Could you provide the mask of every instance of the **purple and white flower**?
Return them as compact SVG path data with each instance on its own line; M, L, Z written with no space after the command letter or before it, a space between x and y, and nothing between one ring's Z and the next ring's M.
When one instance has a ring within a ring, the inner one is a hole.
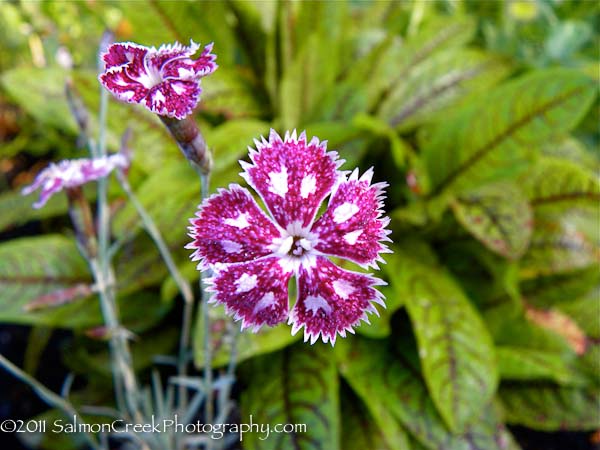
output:
M52 195L65 189L74 189L88 182L96 180L107 176L115 169L128 170L130 163L129 157L122 153L118 153L113 155L92 159L84 159L64 160L57 163L52 163L41 171L36 177L33 183L22 190L22 195L28 195L41 187L39 200L33 204L33 208L42 208Z
M170 45L163 45L157 49L153 47L147 47L133 43L116 43L111 45L103 56L106 71L99 76L100 81L117 99L130 103L140 103L156 114L181 120L191 113L199 101L201 91L200 79L216 70L218 66L215 62L216 56L211 53L213 44L207 45L197 59L192 59L200 45L190 41L190 46L184 46L178 43Z
M249 149L252 163L240 162L244 171L240 174L258 194L268 209L268 215L263 212L249 191L235 183L204 201L188 229L193 240L186 248L195 250L192 257L200 270L212 270L213 275L207 282L212 293L211 303L223 303L228 313L242 321L242 329L252 327L255 332L264 324L274 326L287 318L294 334L304 327L304 340L313 343L321 336L323 341L334 344L338 333L342 337L362 320L368 321L367 313L378 313L373 303L385 306L382 294L373 287L385 283L371 275L342 269L331 261L328 256L346 259L366 268L383 261L379 255L391 251L381 242L389 241L388 218L382 216L385 183L371 184L373 172L371 168L359 177L358 168L351 173L338 170L342 163L336 152L327 152L326 143L314 138L308 143L304 132L297 138L296 131L286 134L284 140L272 129L268 140L255 141L256 149ZM297 301L290 312L288 303L288 282L293 275L296 281ZM319 207L328 195L329 200L326 210L317 218Z

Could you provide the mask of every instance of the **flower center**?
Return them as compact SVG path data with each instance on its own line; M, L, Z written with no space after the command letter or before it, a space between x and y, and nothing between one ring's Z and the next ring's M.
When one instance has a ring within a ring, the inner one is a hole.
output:
M301 223L293 223L288 226L281 236L273 240L271 247L275 255L281 257L281 264L290 270L297 270L302 265L311 265L314 260L314 248L318 240L318 236L306 229L302 228Z
M300 236L292 236L293 241L290 249L288 253L289 256L302 257L304 254L312 249L312 244L309 240L304 237Z

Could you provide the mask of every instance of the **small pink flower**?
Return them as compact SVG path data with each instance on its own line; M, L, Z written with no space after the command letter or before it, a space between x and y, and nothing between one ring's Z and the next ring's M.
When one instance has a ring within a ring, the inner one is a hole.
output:
M249 191L235 183L204 201L188 229L193 240L186 248L195 250L191 258L199 262L198 269L213 271L208 290L214 293L210 301L224 304L228 313L242 321L242 329L252 326L255 332L264 324L271 326L288 319L293 335L304 326L304 340L313 343L321 336L323 341L334 345L338 332L342 337L362 320L368 321L367 313L378 313L372 302L385 306L382 294L373 287L386 283L370 275L344 270L329 260L328 255L350 260L365 268L371 266L377 268L381 253L391 252L381 241L389 241L388 218L382 216L385 183L371 184L372 168L359 177L358 168L350 174L337 170L342 163L336 152L326 152L326 143L314 138L308 143L304 132L297 139L296 132L286 133L284 140L272 129L268 141L263 138L249 154L253 164L242 162L242 176L259 195L269 210L270 216L262 211ZM288 282L293 274L296 281L297 301L290 312L288 303ZM321 202L329 195L328 208L316 219Z
M215 62L216 56L211 53L213 43L207 45L198 59L191 59L200 46L190 40L190 46L184 46L178 43L171 45L163 45L157 49L153 47L147 47L132 43L116 43L111 45L103 56L106 71L100 75L99 80L117 99L130 103L139 103L145 105L150 111L159 115L182 119L191 113L198 103L201 91L200 79L216 70L218 66Z
M22 195L27 195L41 187L41 191L39 201L33 204L33 208L42 208L52 195L64 189L69 189L78 187L88 182L105 177L116 168L126 170L130 164L129 158L121 153L100 158L92 159L86 159L64 160L56 164L52 163L38 174L33 183L22 190Z

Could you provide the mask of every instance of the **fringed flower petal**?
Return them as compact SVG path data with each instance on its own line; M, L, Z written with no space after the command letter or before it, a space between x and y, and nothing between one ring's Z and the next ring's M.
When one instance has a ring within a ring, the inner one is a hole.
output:
M202 53L197 59L193 60L188 57L186 58L174 58L167 61L162 65L161 69L162 73L165 78L173 78L185 80L190 79L195 79L199 77L203 77L212 73L219 67L215 64L216 56L211 53L213 47L212 43L205 47ZM190 51L189 57L197 51Z
M108 88L115 97L122 101L130 103L138 103L146 97L149 91L143 84L131 78L127 73L126 67L114 67L101 75L100 80L103 85Z
M196 218L191 219L190 234L194 241L185 247L195 250L192 256L193 260L200 260L200 268L205 268L209 264L219 263L223 264L250 261L273 253L270 246L280 234L277 228L258 207L254 199L247 190L238 185L231 185L229 190L222 189L216 194L204 201Z
M315 137L308 143L304 131L298 138L295 131L285 135L284 140L272 129L268 140L255 141L256 150L249 150L252 164L241 162L244 171L241 175L261 196L277 223L284 228L291 224L300 223L303 228L311 224L321 202L330 192L341 175L336 169L344 162L339 160L336 152L326 152L326 142L321 142Z
M38 202L34 203L34 208L41 208L48 200L52 195L66 188L74 188L84 184L107 176L109 173L117 168L124 170L128 168L130 163L129 158L125 155L120 153L100 158L89 159L63 160L56 164L52 163L38 174L33 183L22 190L22 195L27 195L36 190L41 188L40 195Z
M288 283L291 273L284 271L279 263L279 258L270 257L245 263L213 266L214 276L207 280L208 291L214 293L210 302L224 304L228 314L232 315L236 321L242 320L242 329L250 327L257 332L263 324L273 326L287 319L288 309Z
M330 342L333 347L338 334L344 338L347 332L354 333L353 329L362 319L368 322L367 313L378 313L373 303L377 303L385 307L382 294L372 287L384 283L380 280L364 274L343 270L324 257L318 257L315 266L311 268L303 268L298 277L298 299L289 317L289 322L292 326L292 335L304 327L304 340L314 344L320 337L325 343Z
M200 79L216 70L215 55L211 53L212 44L207 45L198 59L190 59L199 48L199 45L191 41L190 46L184 46L178 43L160 46L159 50L130 43L118 43L111 45L103 56L106 71L99 76L100 81L117 99L131 103L140 103L156 114L181 120L191 113L199 101L201 91Z
M201 89L197 82L193 81L184 81L179 80L168 83L162 83L154 87L147 92L144 102L147 108L156 114L171 117L182 118L190 114L197 104L200 97Z
M357 169L347 178L347 173L337 170L342 163L335 152L327 152L325 144L314 138L308 143L304 132L298 138L295 131L282 138L272 130L268 140L255 141L256 149L250 149L251 163L242 162L242 176L261 196L273 219L264 215L250 194L236 184L204 202L190 228L193 241L187 247L195 250L192 259L200 260L199 269L204 270L211 268L216 272L210 283L214 303L223 303L236 319L243 321L243 328L251 326L256 329L264 324L273 325L288 317L293 335L303 327L305 341L316 342L319 338L334 345L337 335L343 336L371 313L378 313L373 303L383 304L383 295L374 288L385 283L369 275L345 270L327 259L327 255L340 256L366 266L375 266L380 254L389 251L382 241L389 240L387 226L389 219L382 217L384 182L371 185L372 169L359 178ZM288 311L287 283L292 275L297 279L298 299L292 311ZM327 195L332 195L326 210L317 222L313 222L320 205Z
M383 189L387 187L387 183L378 183L371 185L372 169L368 169L359 179L357 169L353 172L347 181L341 183L332 195L327 209L314 225L312 232L320 237L315 249L323 253L348 259L365 267L372 266L377 267L377 262L383 261L379 255L390 251L381 241L389 241L388 235L390 232L384 228L389 224L389 218L383 218Z

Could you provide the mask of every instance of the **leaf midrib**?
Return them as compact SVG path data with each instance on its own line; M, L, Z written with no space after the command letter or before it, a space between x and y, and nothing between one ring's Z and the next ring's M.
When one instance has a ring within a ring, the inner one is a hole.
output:
M478 149L460 166L439 183L437 187L432 191L432 195L438 194L451 185L460 174L466 172L482 158L497 147L504 141L512 135L518 130L539 116L544 114L559 104L578 94L585 88L582 85L542 105L509 126L502 132L497 135Z

